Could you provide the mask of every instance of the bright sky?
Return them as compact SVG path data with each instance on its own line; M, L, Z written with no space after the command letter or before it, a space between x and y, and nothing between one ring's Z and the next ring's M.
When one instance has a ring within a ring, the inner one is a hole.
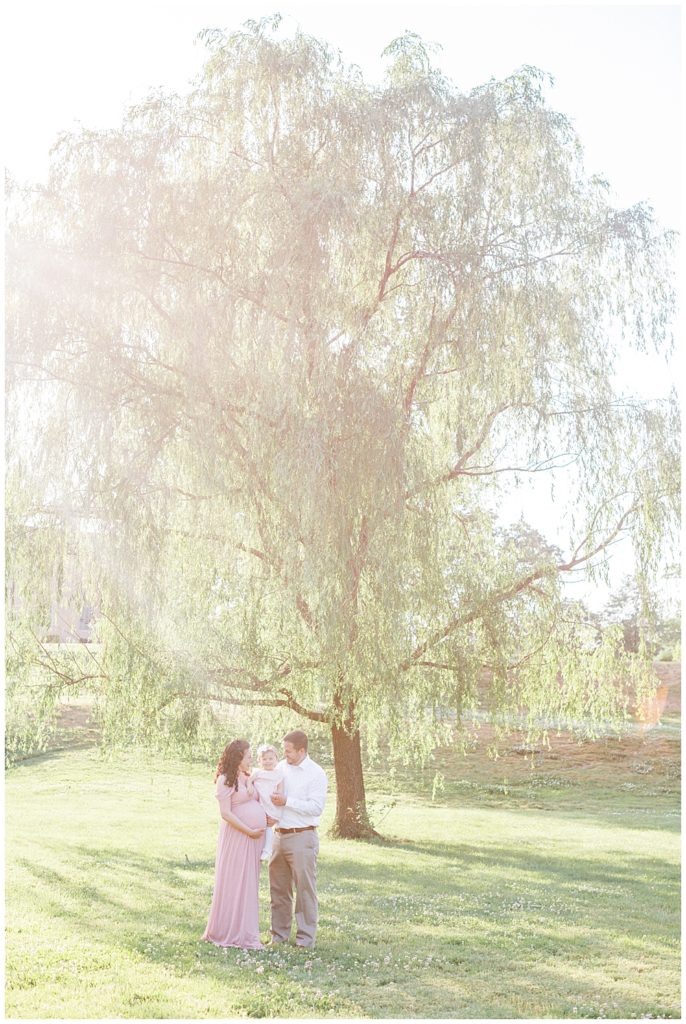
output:
M6 96L12 96L4 115L5 164L20 178L44 177L48 150L58 132L82 123L86 128L116 125L126 104L140 99L151 87L168 86L181 90L202 64L203 48L194 38L203 27L237 27L245 20L281 11L286 28L296 25L340 49L346 62L359 64L368 79L379 78L384 66L379 55L386 45L408 28L442 47L435 59L460 88L468 89L491 78L504 76L523 64L533 64L553 74L556 82L550 102L573 119L586 148L588 172L604 174L614 186L619 204L648 200L665 226L680 226L680 5L480 5L384 2L302 3L249 0L142 0L103 4L73 0L26 2L6 5L3 64Z
M346 62L358 64L368 80L379 79L383 71L381 52L390 41L408 29L443 47L433 58L460 89L467 90L491 78L505 76L523 64L535 65L555 76L549 102L572 119L585 147L587 172L601 174L612 183L614 201L619 205L649 201L663 226L679 228L681 221L681 5L546 5L383 2L379 0L307 3L233 0L121 0L118 4L78 0L15 1L6 5L3 64L5 95L12 98L4 111L3 141L6 167L19 180L40 180L46 176L49 149L59 132L81 125L94 128L118 125L124 108L158 86L182 90L202 65L204 49L194 38L205 27L236 28L245 20L282 12L286 32L299 23L303 30L339 48ZM647 394L664 393L667 375L660 364L637 358L627 360L622 373L629 387Z

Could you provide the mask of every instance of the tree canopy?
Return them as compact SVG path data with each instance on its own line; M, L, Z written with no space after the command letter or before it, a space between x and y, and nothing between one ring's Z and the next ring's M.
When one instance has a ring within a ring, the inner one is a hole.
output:
M331 730L337 776L339 829L347 835L366 831L360 730L371 753L382 738L408 757L423 757L459 720L483 698L497 714L526 710L532 719L622 717L617 672L633 671L613 631L591 651L561 593L560 579L579 570L602 574L604 551L621 536L631 536L641 580L649 582L673 530L678 498L677 411L673 397L643 403L616 392L612 374L624 345L668 350L673 309L670 242L645 206L614 210L606 181L585 176L580 145L567 118L548 107L544 75L531 67L463 94L431 64L422 41L409 34L388 46L386 82L372 87L325 45L300 33L280 41L263 21L231 34L207 32L208 62L188 95L155 94L129 111L118 129L65 134L55 147L48 187L15 191L8 255L8 418L9 574L27 617L58 553L69 547L83 583L99 593L107 639L100 684L121 729L137 714L152 728L171 715L195 728L211 706L241 704L277 723L299 716ZM564 553L503 534L497 516L514 476L564 470L569 479L569 546ZM490 681L485 696L477 686L486 665Z

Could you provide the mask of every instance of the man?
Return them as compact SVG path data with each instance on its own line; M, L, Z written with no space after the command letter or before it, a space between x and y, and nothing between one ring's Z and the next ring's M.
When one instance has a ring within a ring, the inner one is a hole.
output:
M308 737L303 731L295 730L283 737L284 759L279 765L285 776L283 795L276 792L270 797L274 805L283 808L283 812L275 828L273 850L269 865L272 944L287 942L291 934L293 907L293 886L296 891L295 909L296 929L296 946L309 949L314 946L318 915L318 906L316 888L316 866L319 847L318 827L324 807L328 785L325 771L308 756Z

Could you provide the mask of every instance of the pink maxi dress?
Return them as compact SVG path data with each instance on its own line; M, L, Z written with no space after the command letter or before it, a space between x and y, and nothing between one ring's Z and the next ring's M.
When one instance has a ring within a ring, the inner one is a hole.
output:
M252 839L222 819L218 839L215 870L215 883L209 918L203 939L221 947L264 948L259 938L258 907L258 893L260 869L260 856L264 840ZM219 802L220 812L230 811L250 828L266 828L266 815L258 800L248 795L245 777L240 773L237 790L225 785L225 775L220 775L217 780L215 794Z

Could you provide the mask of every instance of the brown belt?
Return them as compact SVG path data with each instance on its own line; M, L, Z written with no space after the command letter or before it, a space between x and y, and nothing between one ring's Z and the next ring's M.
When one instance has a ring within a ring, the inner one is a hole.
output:
M317 828L317 826L304 826L306 827L284 828L275 828L276 833L285 834L300 833L308 830L312 830Z

